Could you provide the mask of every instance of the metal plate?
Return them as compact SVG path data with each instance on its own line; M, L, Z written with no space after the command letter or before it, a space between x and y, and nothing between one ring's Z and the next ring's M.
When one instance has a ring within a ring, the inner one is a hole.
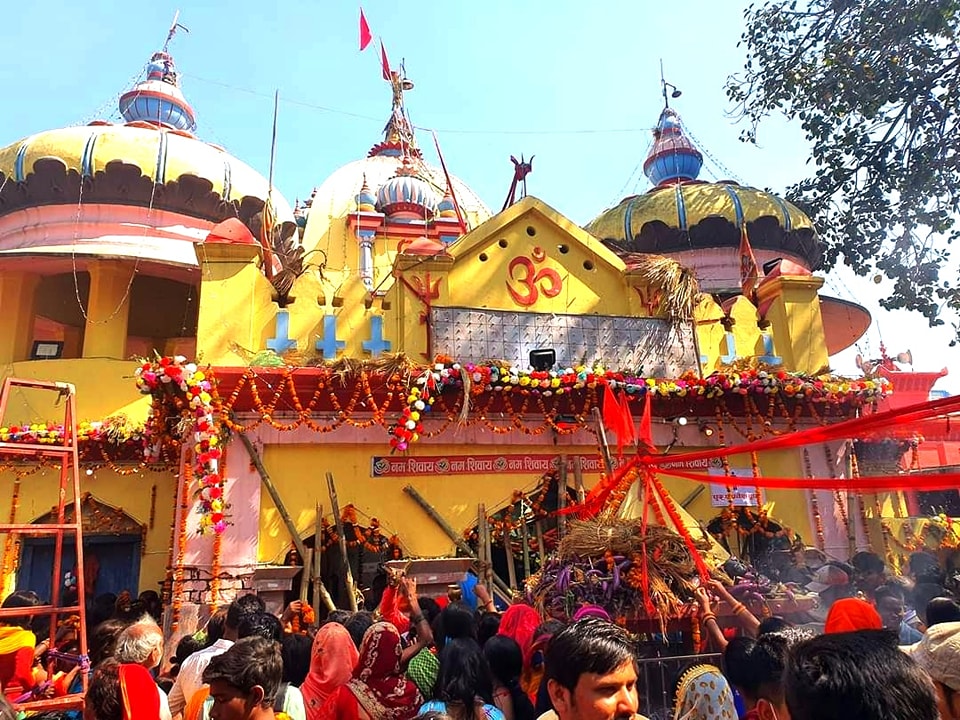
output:
M552 348L556 351L558 368L599 363L618 371L651 377L677 377L687 370L696 370L697 360L690 325L674 326L665 319L604 316L584 316L490 311L465 308L434 308L430 316L434 353L447 355L461 362L505 361L524 368L529 366L529 352L535 349Z

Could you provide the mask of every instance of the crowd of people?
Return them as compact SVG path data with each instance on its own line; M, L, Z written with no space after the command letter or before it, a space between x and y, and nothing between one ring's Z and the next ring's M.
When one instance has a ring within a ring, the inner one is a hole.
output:
M569 623L543 617L531 606L519 603L499 610L480 583L467 598L420 598L415 577L394 576L375 612L334 611L310 634L298 632L293 620L303 609L294 601L279 617L268 612L257 594L242 595L210 618L201 632L180 639L173 657L164 661L164 636L159 624L159 597L115 598L108 618L106 601L91 608L88 659L77 655L76 624L64 623L48 648L49 628L40 627L29 609L41 603L34 593L15 592L2 603L6 608L23 608L23 617L5 617L0 627L1 720L17 717L8 703L78 692L88 680L83 712L42 713L45 720L397 720L535 720L625 720L638 716L644 686L636 638L610 621L603 607L581 606ZM859 553L850 565L830 561L811 569L808 586L819 593L822 604L807 617L758 619L716 581L698 590L699 617L717 661L691 663L672 679L670 718L685 720L960 720L960 605L949 594L935 557L913 557L909 578L889 577L878 557ZM721 601L733 622L719 620L716 614Z

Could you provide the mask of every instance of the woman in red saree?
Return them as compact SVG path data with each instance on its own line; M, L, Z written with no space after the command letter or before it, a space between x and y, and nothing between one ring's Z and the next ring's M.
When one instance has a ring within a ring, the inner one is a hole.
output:
M379 622L371 626L364 635L359 652L359 660L352 679L339 691L335 717L339 720L408 720L416 716L423 699L416 685L404 675L401 669L401 639L398 630L391 623Z
M336 716L336 706L340 690L352 678L359 656L356 646L346 628L338 623L327 623L318 630L312 645L310 669L300 689L304 702L307 720L334 720Z

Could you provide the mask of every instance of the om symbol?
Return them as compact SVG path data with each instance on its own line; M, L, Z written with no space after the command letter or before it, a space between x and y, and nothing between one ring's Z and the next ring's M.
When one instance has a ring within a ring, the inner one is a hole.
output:
M529 258L525 256L517 256L508 264L508 279L506 283L508 291L515 303L525 307L533 306L538 300L541 292L548 298L553 298L561 294L563 282L559 274L552 268L537 268L535 264L541 264L546 258L546 253L538 246L532 250Z

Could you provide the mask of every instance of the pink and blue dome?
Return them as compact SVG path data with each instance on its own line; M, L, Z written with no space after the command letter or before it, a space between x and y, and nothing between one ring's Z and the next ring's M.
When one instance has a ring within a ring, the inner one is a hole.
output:
M391 178L378 189L376 206L377 210L394 219L425 220L433 217L437 209L439 199L435 190L430 184L418 176L406 160L395 176Z
M165 52L157 52L152 57L147 67L147 79L119 97L119 109L126 122L144 122L170 129L193 133L196 128L196 122L193 110L182 94L179 85L179 78L172 56Z
M696 180L703 165L702 155L685 135L682 130L679 116L668 107L662 111L655 132L655 142L643 166L643 171L654 186L658 186Z

